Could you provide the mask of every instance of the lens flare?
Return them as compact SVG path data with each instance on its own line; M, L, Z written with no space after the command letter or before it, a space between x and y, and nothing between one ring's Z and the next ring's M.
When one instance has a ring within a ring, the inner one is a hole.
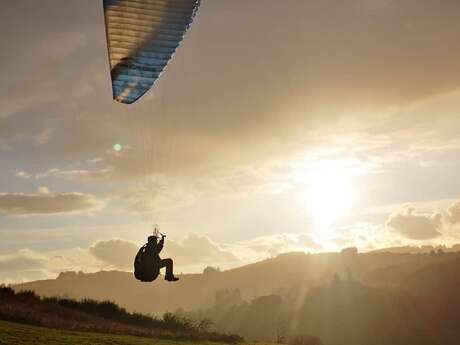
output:
M117 152L121 152L123 149L123 145L119 143L117 143L113 145L113 149Z

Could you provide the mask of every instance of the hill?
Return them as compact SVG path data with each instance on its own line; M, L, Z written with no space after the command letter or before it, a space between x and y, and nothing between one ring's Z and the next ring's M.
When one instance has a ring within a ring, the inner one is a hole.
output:
M334 280L328 284L314 289L307 294L305 301L297 313L291 315L296 322L296 331L314 334L323 340L325 344L339 345L344 344L405 345L409 344L428 345L455 344L459 333L457 332L456 337L447 337L449 329L433 324L432 315L423 315L423 304L407 291L373 288L354 281L344 281Z
M362 280L371 285L387 285L389 280L395 279L394 274L400 269L404 269L398 282L407 274L434 262L449 260L453 258L460 257L460 253L447 253L436 255L422 254L369 253L361 254L346 251L342 253L311 254L299 253L285 254L269 259L223 272L208 270L203 274L181 275L179 283L171 284L159 279L152 284L141 283L135 280L131 273L114 271L87 274L71 272L63 273L56 279L40 281L16 285L14 288L18 290L31 290L42 296L64 296L77 299L88 298L99 300L111 300L128 310L159 315L167 311L174 311L178 309L193 310L214 306L217 293L222 290L238 290L243 300L251 300L260 296L291 290L294 286L305 291L312 287L328 282L336 273L342 276L353 275L354 279ZM392 276L386 280L381 278L383 273Z
M163 340L131 336L82 332L56 330L2 321L0 321L0 344L33 345L39 344L42 345L63 344L70 345L105 345L109 344L114 345L202 345L212 345L216 343L205 341L195 341Z
M420 263L416 262L400 264L405 268L396 271L401 285L385 284L373 286L354 279L352 273L345 277L335 276L328 282L311 288L306 291L299 291L295 286L290 290L256 298L251 301L242 301L235 292L221 293L214 307L194 312L192 316L212 319L218 330L238 333L249 339L279 340L283 342L301 334L317 337L326 345L341 345L364 344L385 345L389 344L400 345L416 344L421 345L456 345L460 336L458 326L460 319L458 312L460 305L457 297L460 278L460 258L438 258L419 269ZM388 268L388 273L395 268Z
M460 251L460 244L456 244L450 247L444 245L434 246L429 245L417 246L407 246L391 247L374 250L373 253L383 253L406 254L421 254L426 253L424 254L435 252L456 252Z
M284 343L300 335L319 338L325 345L372 344L444 344L457 344L460 302L456 302L460 276L460 253L454 252L405 253L377 252L361 254L351 248L339 253L314 254L290 253L249 265L222 272L208 268L204 274L182 276L178 284L170 285L160 281L150 284L139 284L127 272L101 272L93 274L65 273L55 280L42 281L19 285L16 289L33 289L41 294L100 297L121 301L128 309L159 313L165 308L172 310L182 308L182 313L192 320L209 319L217 332L240 334L250 340L275 341ZM143 300L145 304L141 310Z
M107 301L100 302L92 300L75 301L70 299L50 298L41 298L31 291L16 292L9 287L0 287L0 320L9 321L63 330L84 331L148 337L153 337L159 339L190 340L236 342L242 341L242 338L236 335L227 335L208 331L209 322L205 320L194 322L184 316L167 313L161 318L148 316L135 313L130 313L111 302Z
M87 297L99 300L107 299L115 301L122 306L134 311L159 314L179 308L189 310L213 305L216 291L223 289L240 289L244 298L248 298L269 293L274 290L290 285L293 281L297 281L299 276L294 268L308 266L307 254L302 253L283 258L272 259L222 272L215 271L205 274L199 274L181 275L178 283L173 284L166 282L160 278L152 284L141 283L135 280L132 273L113 271L88 274L69 272L61 274L57 279L40 281L16 285L14 289L23 290L32 290L43 296L66 296L78 299ZM273 281L271 272L276 274L278 278Z

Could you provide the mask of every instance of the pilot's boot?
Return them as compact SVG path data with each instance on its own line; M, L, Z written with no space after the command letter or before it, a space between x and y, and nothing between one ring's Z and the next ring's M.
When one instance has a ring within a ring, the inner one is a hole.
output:
M166 268L166 271L165 280L170 281L177 281L180 279L176 277L175 277L173 273L173 261L170 259L163 259L162 262Z

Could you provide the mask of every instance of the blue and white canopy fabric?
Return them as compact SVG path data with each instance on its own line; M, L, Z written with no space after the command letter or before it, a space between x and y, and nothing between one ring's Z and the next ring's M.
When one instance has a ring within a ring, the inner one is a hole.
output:
M116 101L127 104L133 103L151 88L172 57L191 24L200 4L200 0L103 0L106 27L108 51L111 70L113 96Z

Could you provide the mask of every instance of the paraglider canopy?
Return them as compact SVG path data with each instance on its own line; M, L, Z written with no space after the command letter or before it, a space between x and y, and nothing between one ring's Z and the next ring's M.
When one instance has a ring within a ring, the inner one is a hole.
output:
M116 101L127 104L133 103L148 91L154 84L172 57L192 22L200 4L200 0L103 0L107 39L108 51L111 73L113 97Z

